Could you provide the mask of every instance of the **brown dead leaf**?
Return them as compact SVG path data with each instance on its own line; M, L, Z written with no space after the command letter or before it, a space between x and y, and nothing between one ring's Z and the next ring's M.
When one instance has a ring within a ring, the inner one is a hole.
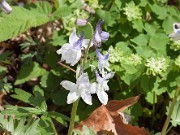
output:
M112 115L116 115L114 116L119 115L119 112L121 112L125 110L127 108L131 106L136 103L137 103L137 102L139 98L139 96L134 96L136 97L132 97L122 101L114 100L113 100L109 102L105 105L107 109L111 114Z
M102 105L95 110L93 112L86 120L80 122L80 123L73 129L82 131L82 127L85 126L93 128L93 129L97 134L101 133L105 133L107 135L146 135L150 135L150 133L149 133L142 128L136 127L129 124L125 124L122 119L121 115L118 113L120 112L134 104L138 101L139 97L140 96L135 96L137 97L132 97L127 99L123 101L119 101L115 100L108 102L108 104L106 105Z

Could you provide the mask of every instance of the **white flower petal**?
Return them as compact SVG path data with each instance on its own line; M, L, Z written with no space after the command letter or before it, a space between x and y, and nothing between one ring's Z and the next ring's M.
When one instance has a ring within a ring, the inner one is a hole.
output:
M66 52L62 54L62 59L63 57L66 62L67 63L71 65L72 66L73 66L80 60L81 56L81 50L71 49L67 50Z
M67 90L72 91L76 91L77 89L77 85L74 83L70 81L66 80L63 81L59 84L63 86L61 87L63 87Z
M90 39L84 39L82 45L83 49L87 49L88 45L89 45ZM90 47L94 46L93 45L93 42L91 42Z
M87 73L84 73L78 78L76 83L78 84L83 83L84 84L88 84L89 82L89 78Z
M111 73L106 74L104 78L107 80L113 77L114 76L114 72L109 72Z
M80 97L79 93L75 92L70 92L67 97L67 103L70 104L74 102Z
M69 49L73 47L73 46L68 43L67 43L63 45L60 49L56 51L58 53L56 54L60 54L59 55L64 53L65 52Z
M86 92L84 92L81 96L85 103L90 104L88 105L92 105L92 97L90 93Z
M100 101L103 105L106 105L108 101L108 96L106 92L102 90L103 91L99 90L97 93L97 95Z
M89 93L94 94L96 93L96 89L97 85L96 83L93 83L89 85Z

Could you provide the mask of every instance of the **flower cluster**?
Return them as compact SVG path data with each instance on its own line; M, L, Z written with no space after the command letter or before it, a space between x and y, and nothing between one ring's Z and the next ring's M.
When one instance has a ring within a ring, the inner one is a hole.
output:
M70 32L67 33L67 35L71 35L69 34L74 30L75 24L75 20L76 22L77 17L81 16L83 18L88 18L89 17L89 13L84 10L82 10L79 8L75 10L74 9L73 14L68 15L70 16L63 17L63 25L66 30Z
M161 57L156 58L150 57L152 58L147 59L145 66L147 67L147 72L145 72L149 75L153 75L154 76L158 75L163 76L167 69L168 65L168 61L164 58L159 58Z
M178 41L172 41L171 46L170 44L170 48L174 50L175 51L180 51L180 40L176 40Z
M137 54L133 54L129 55L126 59L124 59L127 64L136 66L140 64L142 64L142 58Z
M124 55L123 57L124 54L122 50L120 48L116 47L114 48L112 47L110 48L111 52L109 58L109 60L111 63L120 62L124 59Z
M107 84L109 79L113 77L114 73L110 70L109 66L110 66L108 61L109 55L109 50L108 53L104 55L100 52L99 48L101 45L103 41L107 41L109 37L109 33L102 30L101 25L102 27L103 21L99 20L96 26L95 32L91 40L89 39L84 39L84 32L82 32L82 34L78 36L76 34L76 30L73 31L69 38L69 43L64 44L57 52L61 56L61 60L64 61L72 66L76 65L80 60L81 58L81 54L82 50L87 49L87 50L94 45L96 48L96 53L98 61L98 66L99 72L98 74L98 69L97 71L94 65L93 67L95 72L96 78L96 82L90 83L89 80L88 74L81 71L79 76L77 79L76 83L71 82L67 80L65 80L60 83L65 89L69 91L69 93L67 99L67 103L69 104L74 102L79 98L81 97L84 101L86 103L90 105L92 105L92 99L91 94L97 94L97 95L99 99L102 104L107 104L108 100L108 96L106 92L107 91L109 90L109 86Z
M11 6L5 1L7 0L1 0L0 2L0 6L3 11L7 14L9 14L12 10Z
M180 68L180 54L175 60L175 64Z
M137 7L133 1L129 2L131 3L126 4L126 6L127 7L123 8L125 16L126 15L128 20L130 21L140 19L142 19L142 12L140 8L139 7L138 5Z

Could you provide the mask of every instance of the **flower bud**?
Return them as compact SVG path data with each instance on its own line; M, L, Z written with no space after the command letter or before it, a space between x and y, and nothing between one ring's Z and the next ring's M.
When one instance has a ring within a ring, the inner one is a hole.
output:
M12 10L11 6L4 0L1 0L0 6L3 11L7 14L9 14Z
M87 19L77 19L76 22L75 22L77 26L85 26L87 23L88 22Z

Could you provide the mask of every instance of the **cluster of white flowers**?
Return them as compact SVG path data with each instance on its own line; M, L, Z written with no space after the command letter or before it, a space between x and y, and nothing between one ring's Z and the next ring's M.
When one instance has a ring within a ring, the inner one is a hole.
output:
M171 43L170 48L174 50L175 51L180 51L180 40L176 40L178 41L172 41L172 45Z
M109 60L111 63L120 62L124 59L124 54L122 50L120 48L116 47L115 48L111 47L110 49L110 53Z
M109 79L113 77L114 73L110 71L108 59L109 57L109 51L107 54L103 55L101 54L99 49L97 48L101 46L101 42L106 41L107 41L109 37L109 33L102 31L101 26L104 22L101 20L99 20L96 26L96 29L91 43L90 44L90 39L84 39L84 35L83 31L79 38L76 34L76 30L73 31L69 38L69 43L64 44L57 52L61 56L61 60L64 61L72 66L76 65L79 61L81 58L81 51L87 48L89 44L89 48L90 47L94 45L96 46L96 53L98 60L98 67L99 71L102 76L100 76L98 72L95 68L95 66L93 66L96 76L96 82L91 83L89 82L89 78L87 73L83 73L83 71L80 71L80 75L77 79L76 83L70 82L72 81L65 80L60 83L65 89L69 91L69 93L67 97L67 103L70 104L74 102L79 98L81 97L84 101L86 103L90 105L92 105L92 98L91 94L97 94L97 95L99 99L102 104L107 104L108 100L108 96L106 92L107 91L109 90L109 86L107 84ZM86 20L77 20L76 23L80 25L84 25L86 24Z
M175 64L180 68L180 54L175 60Z
M147 59L145 66L147 67L147 72L145 72L149 75L153 75L154 76L159 75L163 76L164 74L165 73L166 73L167 68L169 65L168 66L168 61L164 58L159 57L155 58L151 57L152 58Z
M142 58L137 54L132 54L129 56L125 59L124 59L127 64L136 66L142 63Z
M124 13L127 17L128 20L130 21L140 19L142 19L142 12L140 8L138 7L140 6L135 5L135 4L132 0L130 3L126 4L126 6L124 9L123 7Z

